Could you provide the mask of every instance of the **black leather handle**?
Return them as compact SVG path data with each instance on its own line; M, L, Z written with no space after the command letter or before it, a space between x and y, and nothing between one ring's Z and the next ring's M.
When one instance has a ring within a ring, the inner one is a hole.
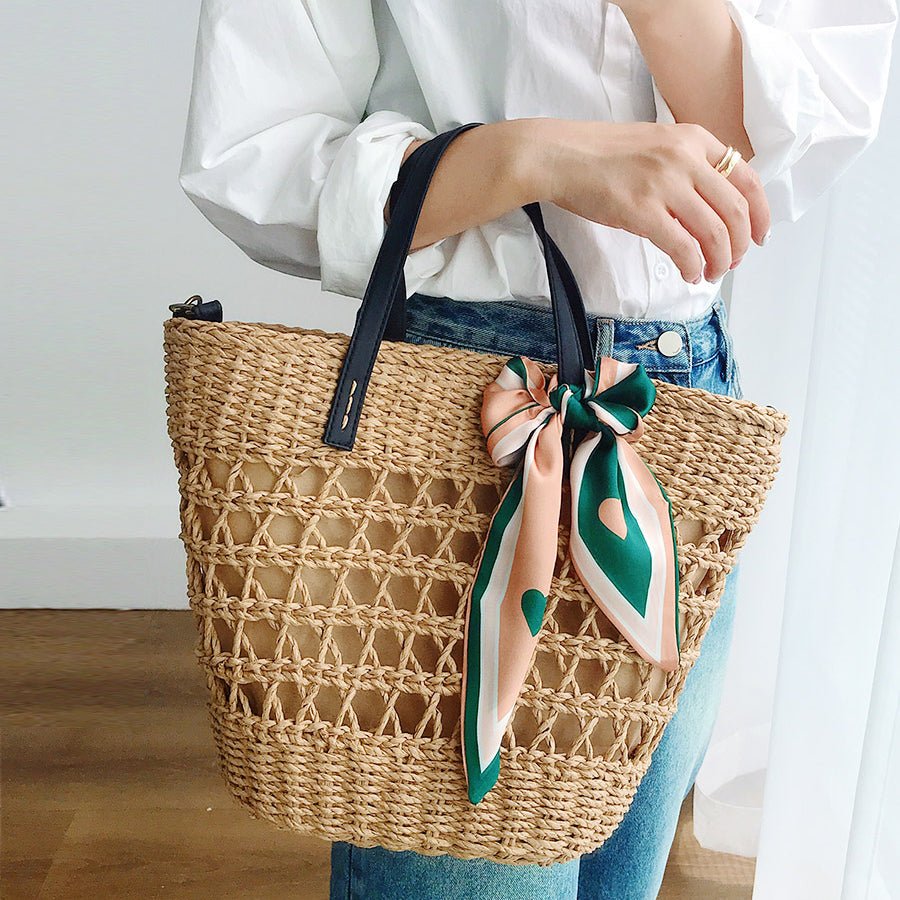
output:
M546 231L539 203L533 203L522 207L528 215L542 244L548 278L557 343L558 382L581 386L584 382L584 370L593 368L593 352L583 299L572 271L562 252Z
M390 339L403 339L405 330L406 289L403 270L428 187L442 155L456 136L482 123L470 123L445 132L421 145L405 162L389 224L370 276L332 400L323 440L327 445L348 450L353 447L366 392L380 344L387 334ZM524 207L542 244L547 269L557 342L558 376L560 383L583 385L585 369L593 368L592 348L583 301L573 274L561 251L546 232L539 204L533 203Z

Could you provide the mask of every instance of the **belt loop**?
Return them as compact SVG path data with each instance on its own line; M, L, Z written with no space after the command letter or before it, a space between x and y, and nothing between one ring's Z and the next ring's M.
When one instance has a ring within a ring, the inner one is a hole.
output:
M727 329L727 309L724 298L721 293L717 293L712 305L712 310L717 320L718 325L723 331Z
M724 347L725 357L725 367L724 378L729 383L733 380L736 366L733 343L728 324L727 308L720 292L713 302L712 309Z
M611 318L602 318L598 317L595 322L595 370L597 360L602 356L611 357L613 354L613 350L615 338L615 320Z

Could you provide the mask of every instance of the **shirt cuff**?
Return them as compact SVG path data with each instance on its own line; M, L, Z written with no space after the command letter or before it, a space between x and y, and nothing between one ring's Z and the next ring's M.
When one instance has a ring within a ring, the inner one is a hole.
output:
M733 0L725 0L726 6L741 35L742 43L743 107L743 125L755 153L749 163L758 173L764 185L788 169L804 152L810 143L814 130L824 114L824 105L817 75L789 33L756 18ZM673 125L676 120L653 78L652 83L658 122Z
M764 185L784 172L803 155L811 142L815 129L825 114L824 101L817 74L789 32L756 18L733 0L726 0L726 6L741 35L743 48L742 57L744 126L755 154L750 161Z
M391 187L396 179L406 149L413 140L434 138L436 134L396 112L380 111L372 114L345 136L329 170L319 198L317 238L323 289L348 296L362 297L385 232L384 210Z

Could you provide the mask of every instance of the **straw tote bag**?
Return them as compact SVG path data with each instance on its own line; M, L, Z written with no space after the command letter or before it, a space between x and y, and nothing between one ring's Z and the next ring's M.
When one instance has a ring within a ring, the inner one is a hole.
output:
M233 796L257 818L333 841L511 863L554 864L600 847L624 816L666 726L717 606L726 576L757 517L777 469L786 418L768 406L629 376L651 398L619 454L635 452L668 502L674 528L677 660L669 667L646 660L586 587L585 569L575 552L569 499L559 500L560 523L539 517L532 524L549 536L524 555L523 567L551 554L546 590L525 591L519 615L526 657L512 657L501 635L500 681L518 664L520 687L506 716L463 723L462 690L489 699L505 689L463 663L491 661L486 606L468 616L476 575L501 564L486 550L524 465L496 465L486 445L482 416L497 384L515 377L557 379L553 402L566 407L565 420L546 404L539 411L560 436L541 450L564 456L566 495L571 494L580 445L596 437L569 416L594 364L582 299L562 254L544 230L537 204L526 207L545 251L556 331L558 367L517 363L494 354L404 342L404 263L431 175L449 141L471 124L437 136L412 154L351 336L277 325L222 321L218 302L176 304L164 330L169 432L180 477L182 536L187 556L188 597L200 631L197 653L209 687L209 710L222 773ZM464 752L463 736L499 744L483 795L472 797L473 783L488 776ZM601 430L605 448L621 445L613 419ZM578 490L593 496L597 485L584 470Z

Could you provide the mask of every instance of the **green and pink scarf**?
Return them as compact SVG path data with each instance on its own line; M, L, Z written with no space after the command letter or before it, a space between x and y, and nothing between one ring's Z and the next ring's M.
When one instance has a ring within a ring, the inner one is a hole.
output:
M496 783L499 773L501 740L533 658L556 563L564 465L563 427L587 433L573 453L569 470L572 506L569 556L581 582L602 611L643 658L665 670L674 670L679 664L678 581L675 534L670 503L661 485L630 444L641 436L643 420L655 401L655 386L642 367L600 356L596 371L586 371L585 387L558 384L556 375L546 378L534 361L522 356L512 358L483 394L482 425L491 458L500 466L520 464L494 513L467 597L462 694L463 757L470 801L477 804Z

